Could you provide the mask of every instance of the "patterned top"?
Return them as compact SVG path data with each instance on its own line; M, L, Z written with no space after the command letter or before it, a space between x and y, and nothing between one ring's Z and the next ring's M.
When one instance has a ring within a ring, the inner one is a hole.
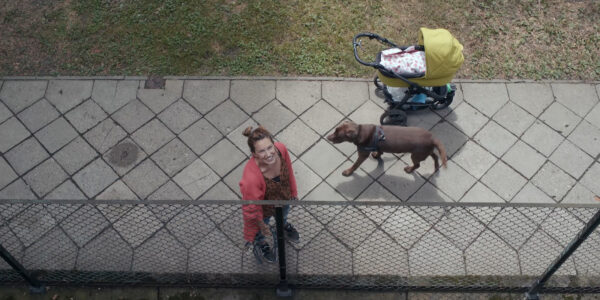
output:
M263 175L266 185L265 197L264 200L288 200L292 198L291 185L290 187L289 174L286 164L283 160L281 153L277 151L279 156L281 160L280 180L276 181L273 179L267 178ZM275 209L273 205L263 205L263 218L269 217L275 215Z

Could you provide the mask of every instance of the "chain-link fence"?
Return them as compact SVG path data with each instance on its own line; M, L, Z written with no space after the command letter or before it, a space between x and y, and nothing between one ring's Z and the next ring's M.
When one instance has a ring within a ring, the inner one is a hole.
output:
M298 243L285 242L285 274L288 283L296 287L393 290L500 291L525 292L567 248L598 211L598 207L581 205L438 204L414 203L294 201L286 220L301 234ZM250 202L234 201L4 201L0 202L0 244L34 277L46 284L94 284L127 285L135 284L255 287L274 287L281 281L280 262L270 263L259 260L243 238L242 205ZM569 292L600 292L600 233L594 231L550 278L540 291ZM22 277L5 262L0 261L0 282L9 283L23 282ZM257 204L280 204L284 202L258 201ZM277 243L267 238L272 250Z

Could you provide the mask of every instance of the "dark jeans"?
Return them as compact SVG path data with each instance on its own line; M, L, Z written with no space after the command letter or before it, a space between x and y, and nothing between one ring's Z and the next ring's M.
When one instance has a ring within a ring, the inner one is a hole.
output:
M265 237L260 230L259 231L256 235L254 241L255 245L257 243L263 244ZM281 208L283 208L283 215L284 225L287 224L287 216L289 212L290 207L289 205L285 205ZM264 223L268 225L271 217L267 217L263 219ZM271 231L274 241L277 237L276 236L276 231Z

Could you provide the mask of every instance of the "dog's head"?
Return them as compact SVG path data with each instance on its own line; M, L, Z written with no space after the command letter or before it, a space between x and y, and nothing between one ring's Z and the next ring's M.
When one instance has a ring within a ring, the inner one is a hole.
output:
M338 126L333 133L327 136L328 140L335 144L343 142L353 142L356 140L358 133L358 125L355 123L350 121L346 121Z

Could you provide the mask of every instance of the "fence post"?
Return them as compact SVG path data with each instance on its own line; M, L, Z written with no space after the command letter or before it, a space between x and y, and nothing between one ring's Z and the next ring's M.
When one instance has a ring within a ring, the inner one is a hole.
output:
M287 282L287 275L285 255L285 246L284 227L283 210L281 205L277 205L275 208L276 232L277 236L277 240L278 258L279 264L280 280L276 290L277 296L284 297L292 297L292 292Z
M543 287L546 282L560 267L576 250L586 239L600 224L600 208L578 234L555 260L547 269L541 277L540 279L536 280L529 290L525 295L525 298L529 300L535 300L539 299L538 291Z
M16 271L29 283L30 287L30 292L36 294L40 294L45 292L45 287L35 278L29 275L27 271L8 251L0 244L0 256Z

